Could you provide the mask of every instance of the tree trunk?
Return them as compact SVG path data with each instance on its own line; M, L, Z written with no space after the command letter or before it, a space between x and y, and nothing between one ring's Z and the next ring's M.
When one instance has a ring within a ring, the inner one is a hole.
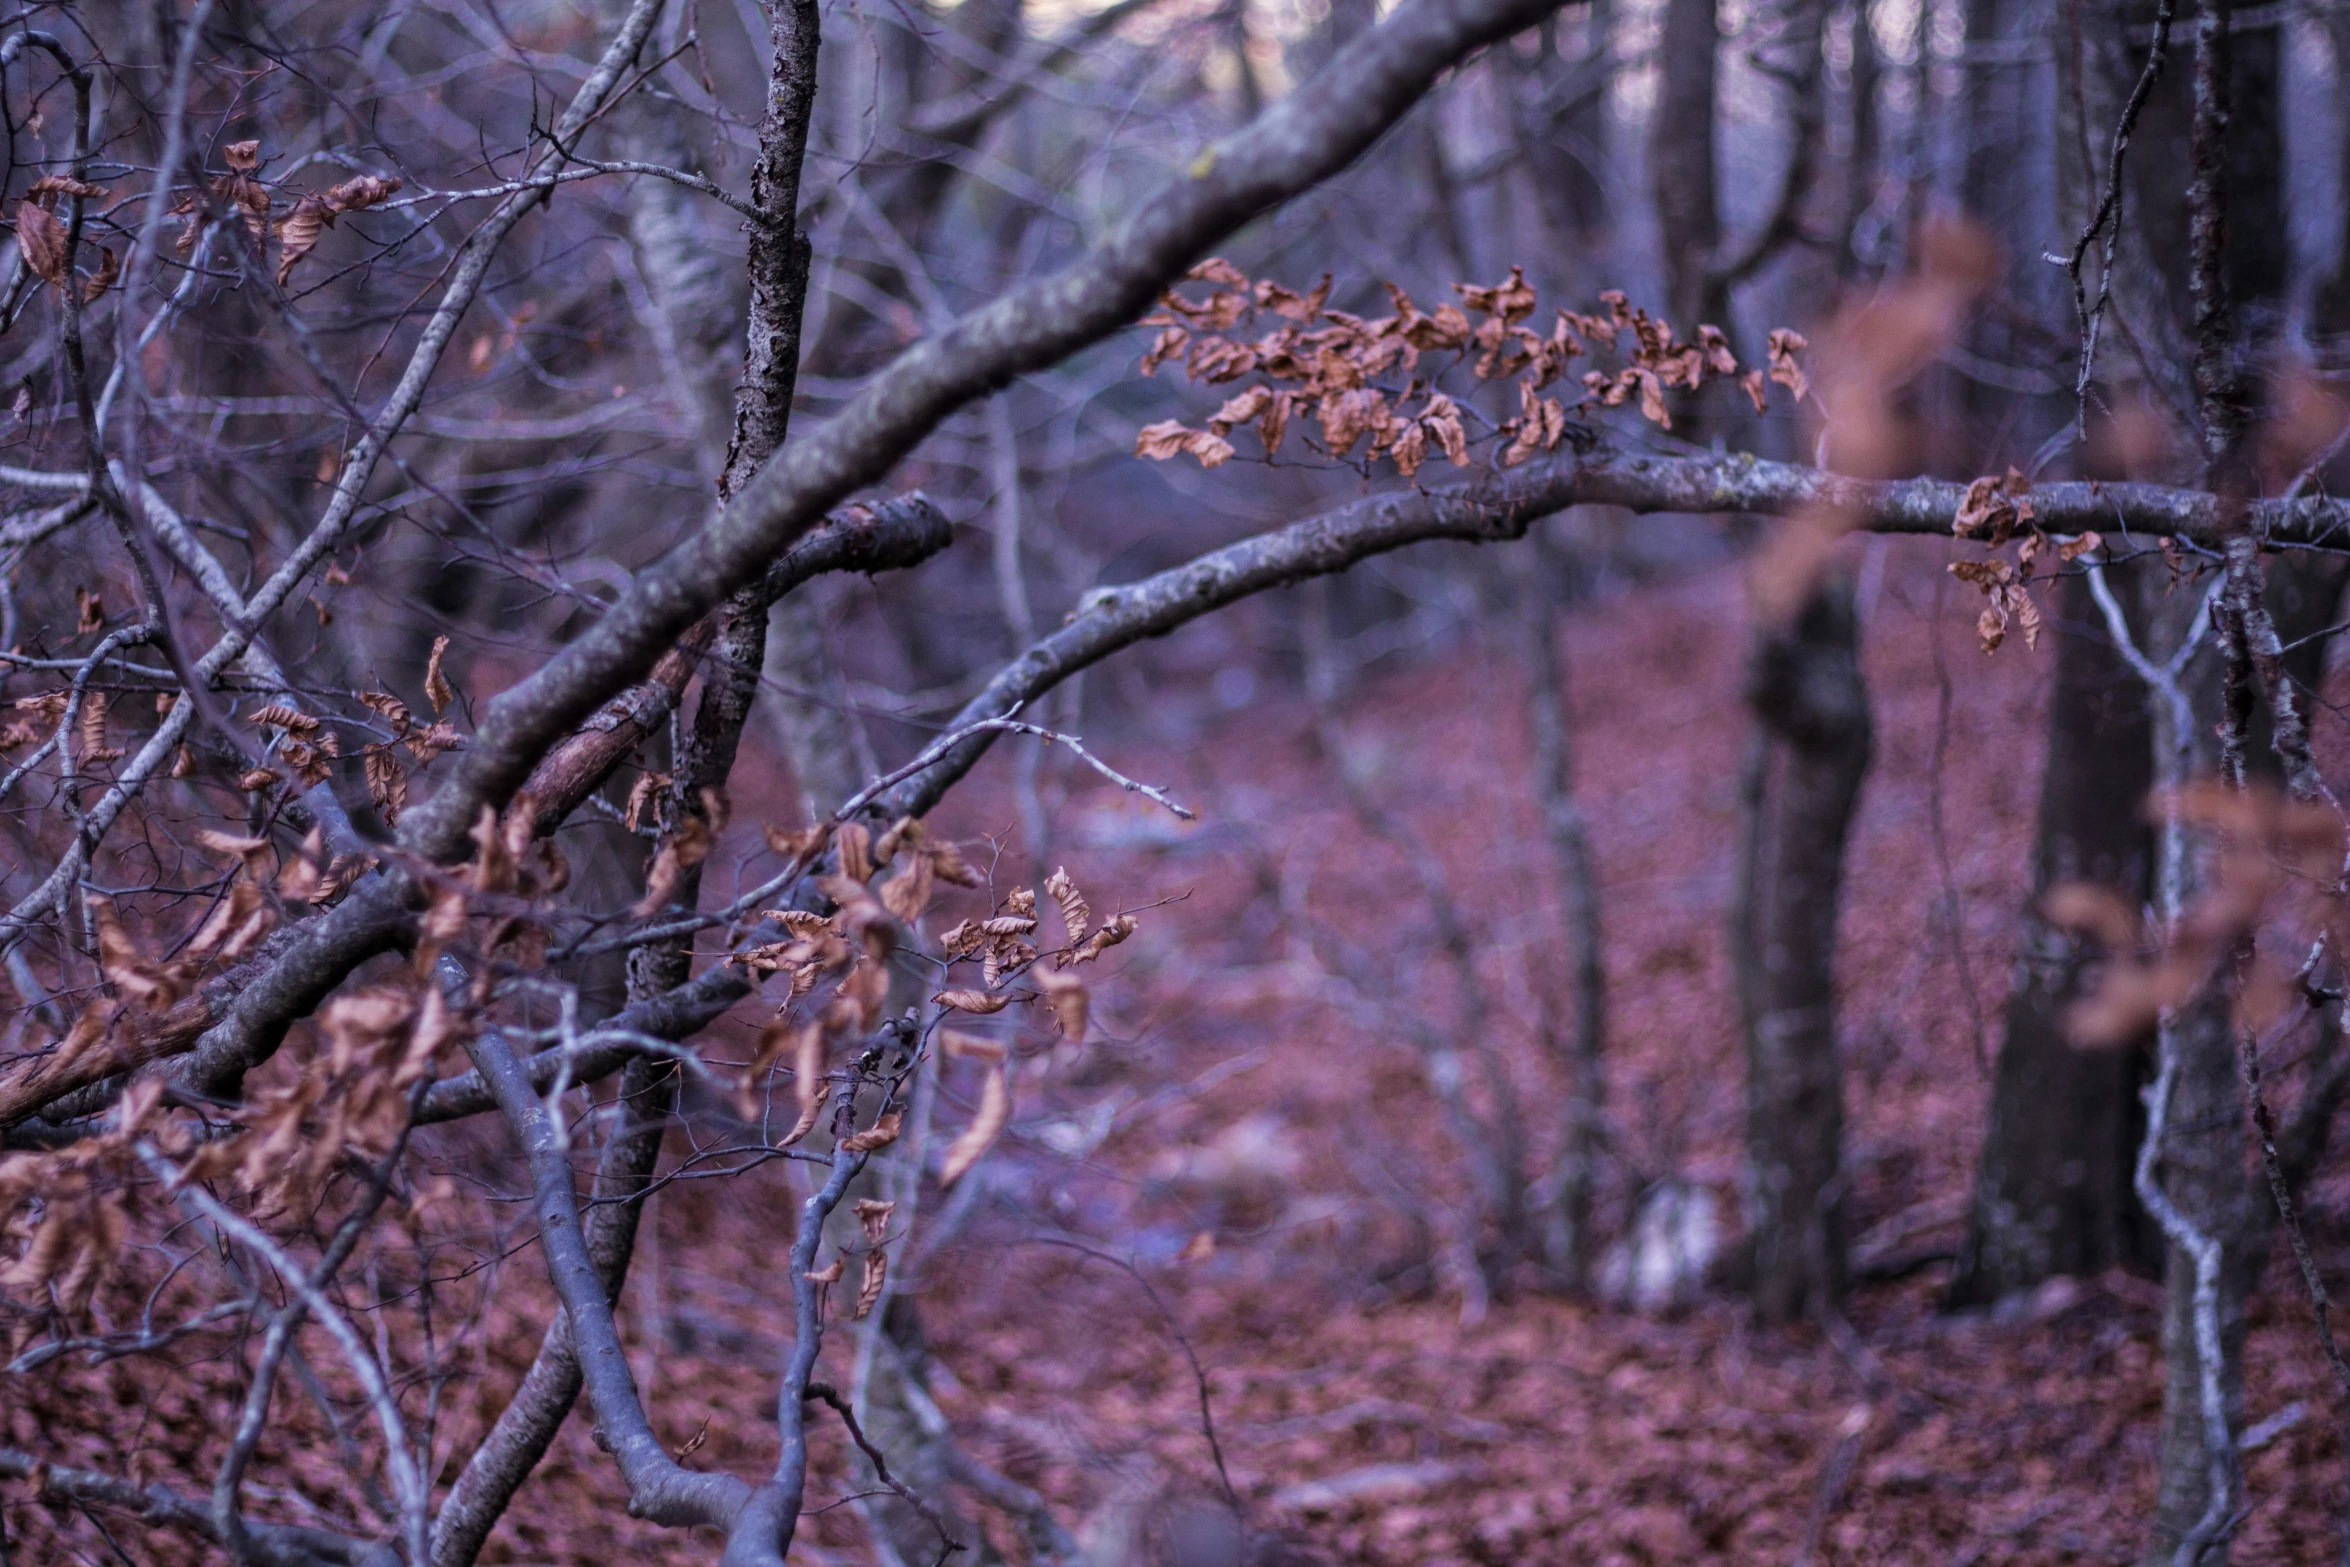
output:
M1577 16L1555 16L1538 30L1543 46L1531 59L1505 53L1514 75L1508 97L1513 129L1545 241L1561 256L1579 256L1583 268L1604 269L1602 254L1613 218L1609 210L1607 109L1612 77L1614 0L1595 0Z
M2215 975L2202 994L2164 1020L2157 1046L2158 1078L2150 1102L2150 1130L2137 1170L2137 1189L2167 1237L2163 1323L2165 1385L2156 1515L2141 1559L2149 1567L2184 1561L2204 1567L2226 1562L2228 1533L2242 1500L2233 1434L2240 1429L2245 1300L2268 1255L2273 1229L2267 1195L2253 1177L2247 1155L2248 1109L2236 1062L2228 976ZM2208 647L2186 667L2179 705L2155 702L2156 784L2159 789L2211 773L2217 761L2216 729L2221 705L2219 658ZM2166 827L2156 861L2156 913L2167 923L2193 907L2208 885L2210 844L2191 836L2172 844ZM2149 652L2157 661L2168 657L2194 607L2188 595L2170 595L2154 609ZM2217 1362L2206 1377L2205 1338L2216 1340Z
M1573 787L1572 726L1557 615L1565 563L1540 527L1536 529L1536 568L1524 607L1535 792L1559 881L1572 974L1573 1012L1571 1027L1557 1020L1553 983L1543 984L1542 1032L1553 1053L1564 1058L1567 1080L1560 1153L1538 1196L1545 1266L1557 1286L1573 1292L1587 1288L1594 1263L1592 1220L1598 1161L1604 1135L1605 959L1597 874L1584 815Z
M2193 1251L2175 1242L2166 1255L2162 1328L2165 1368L2161 1461L2155 1519L2141 1560L2148 1567L2167 1567L2182 1560L2203 1567L2224 1563L2241 1491L2233 1442L2242 1425L2245 1306L2251 1287L2267 1255L2272 1230L2265 1192L2255 1185L2246 1167L2244 1135L2249 1113L2235 1061L2231 996L2217 983L2169 1024L2165 1046L2178 1061L2160 1148L2160 1187L2190 1226L2219 1247L2212 1278L2201 1278ZM2198 1288L2208 1290L2221 1355L2215 1381L2224 1424L2213 1441L2198 1320ZM2226 1489L2213 1507L2215 1484Z
M2350 116L2344 116L2336 126L2342 140L2340 172L2333 210L2336 248L2330 275L2319 284L2313 303L2314 326L2319 335L2330 337L2350 333ZM2328 23L2333 55L2333 79L2338 94L2350 76L2350 12L2336 7Z
M1871 213L1877 201L1882 171L1882 128L1879 100L1882 66L1868 0L1854 0L1849 9L1851 31L1844 203L1841 239L1837 249L1837 270L1840 281L1856 281L1875 272Z
M2023 376L2047 355L2041 324L2065 320L2073 311L2061 288L2062 274L2039 258L2048 245L2056 198L2053 162L2056 94L2049 51L2033 47L2066 25L2030 0L1966 0L1967 54L1958 119L1961 127L1960 202L1963 212L1997 238L2000 254L1995 309L1977 312L1964 328L1964 343L1979 362L1967 375L1951 377L1966 424L1945 456L1974 472L1997 472L2009 460L2028 463L2031 446L2070 412L2069 389L2032 395L2004 366Z
M1873 741L1850 583L1839 575L1821 586L1787 626L1761 629L1751 661L1746 695L1756 720L1743 787L1740 880L1731 933L1734 980L1747 1062L1746 1212L1748 1289L1762 1319L1780 1322L1834 1307L1845 1278L1842 1073L1836 1026L1833 968L1844 853Z
M2064 1019L2099 956L2092 943L2051 925L2039 914L2039 901L2053 886L2080 881L2110 889L2137 907L2150 895L2153 837L2140 812L2153 778L2152 730L2143 687L2108 639L2085 578L2073 577L2059 588L2048 747L2033 850L2032 895L2026 906L1968 1228L1946 1299L1953 1308L1990 1303L2060 1275L2091 1275L2116 1264L2152 1274L2160 1265L2161 1242L2130 1187L2143 1124L2138 1092L2146 1076L2151 1039L2105 1050L2081 1050L2068 1039Z
M1666 0L1660 51L1661 88L1651 121L1650 165L1662 255L1668 282L1670 320L1685 333L1702 320L1728 326L1714 292L1712 272L1721 239L1717 185L1716 122L1719 34L1717 0Z
M2158 1050L2158 1087L2138 1186L2168 1238L2164 1323L2166 1382L2157 1511L2143 1561L2221 1564L2242 1498L2234 1435L2241 1423L2244 1305L2273 1239L2273 1210L2247 1164L2248 1108L2237 1066L2230 975L2216 975L2197 999L2165 1020ZM2205 485L2239 499L2252 493L2252 446L2257 418L2254 363L2277 327L2286 271L2280 162L2279 39L2274 22L2231 37L2224 1L2197 17L2188 211L2197 394ZM2213 719L2221 706L2216 657L2199 658L2192 710L2162 720L2157 775L2166 783L2213 767ZM2209 844L2188 845L2183 885L2159 899L2165 920L2175 920L2206 890ZM2190 612L2174 598L2161 617L2175 625ZM2169 1079L2168 1105L2158 1090Z
M2322 681L2332 627L2346 587L2350 587L2350 556L2309 551L2284 552L2268 564L2264 598L2285 651L2285 672L2302 700L2302 709L2306 714ZM2246 755L2249 771L2273 786L2282 786L2283 767L2273 748L2274 725L2271 707L2264 694L2256 703L2247 732Z

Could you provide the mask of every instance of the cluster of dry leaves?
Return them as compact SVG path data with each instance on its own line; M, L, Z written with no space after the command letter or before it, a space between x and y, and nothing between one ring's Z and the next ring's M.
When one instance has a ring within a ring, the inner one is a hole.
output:
M2093 530L2058 542L2040 528L2035 518L2029 479L2012 465L2003 476L1983 476L1970 483L1951 527L1958 538L1979 539L1994 551L2021 533L2022 537L2014 562L1999 556L1950 562L1947 569L1952 576L1977 588L1986 599L1977 626L1983 652L1994 652L2002 643L2011 619L2019 626L2028 647L2036 649L2043 619L2027 588L2043 563L2054 569L2098 548L2103 539Z
M16 222L18 245L27 272L64 293L73 285L83 305L95 301L121 278L120 258L112 248L102 246L98 270L90 275L68 278L74 225L56 212L60 198L103 199L109 194L105 189L64 175L49 175L35 181L19 204Z
M1559 310L1547 335L1522 324L1534 313L1538 297L1517 266L1500 285L1453 285L1462 300L1424 313L1399 285L1385 284L1396 313L1372 320L1329 308L1330 276L1304 295L1269 279L1252 281L1227 261L1213 257L1190 270L1189 280L1213 285L1201 301L1170 289L1144 323L1161 329L1140 363L1145 376L1179 358L1192 381L1221 385L1254 374L1266 379L1231 396L1199 430L1169 419L1140 430L1135 454L1161 461L1187 452L1212 469L1236 455L1228 434L1239 425L1254 424L1268 459L1279 453L1292 418L1309 417L1320 427L1323 452L1343 459L1364 441L1367 460L1388 459L1407 480L1437 451L1455 467L1468 468L1471 442L1461 404L1433 384L1444 371L1468 362L1478 383L1518 377L1519 412L1495 425L1504 467L1556 448L1568 432L1568 405L1542 394L1596 343L1618 351L1619 369L1586 371L1575 407L1617 407L1634 400L1644 416L1666 430L1673 426L1667 390L1695 391L1710 376L1735 380L1759 412L1766 407L1768 381L1784 384L1800 402L1809 385L1796 357L1808 344L1786 328L1768 334L1768 367L1743 371L1721 328L1701 324L1694 344L1680 340L1669 322L1631 304L1620 290L1601 294L1602 314ZM1442 351L1458 357L1422 376L1421 357ZM1253 337L1267 313L1281 322Z
M939 884L979 888L985 880L953 844L931 837L920 821L906 817L876 838L864 824L852 822L768 835L776 850L810 862L829 843L838 854L840 870L817 883L836 908L830 915L791 909L766 910L760 917L783 927L786 938L739 949L731 960L760 975L783 974L789 987L736 1084L739 1111L756 1119L760 1092L776 1066L791 1059L799 1117L775 1146L789 1147L811 1134L835 1088L828 1064L836 1045L864 1040L880 1025L889 992L888 963L899 929L919 922ZM1065 940L1050 952L1038 949L1037 891L1015 888L984 918L966 918L942 936L944 969L977 963L979 985L946 985L931 998L939 1008L973 1017L996 1015L1021 1002L1044 1004L1064 1040L1082 1040L1091 1010L1089 992L1073 970L1135 934L1139 921L1121 912L1095 928L1090 904L1064 868L1045 880L1044 891L1060 911ZM1010 1117L1009 1042L951 1027L937 1030L937 1045L946 1058L975 1061L987 1069L977 1114L946 1153L940 1179L951 1187L992 1145ZM893 1110L851 1141L866 1149L884 1147L898 1135L901 1117ZM825 980L832 986L821 1005L801 1003ZM874 890L867 883L895 862L898 872Z
M20 1152L0 1158L0 1249L17 1253L0 1273L0 1301L11 1308L0 1334L11 1351L47 1322L75 1319L120 1259L122 1237L144 1193L134 1153L146 1146L176 1166L168 1190L190 1181L227 1185L263 1216L308 1208L340 1168L385 1158L407 1125L410 1094L437 1070L447 1048L461 1037L461 1017L432 978L432 966L452 930L449 909L437 909L409 974L336 996L318 1014L321 1049L291 1078L262 1090L233 1112L200 1117L173 1108L160 1078L127 1089L103 1133L50 1152ZM177 1008L206 978L251 954L280 920L282 904L328 896L313 848L280 857L266 840L205 830L197 835L205 852L235 857L208 914L186 939L128 929L113 900L93 891L84 896L107 992L89 1001L61 1039L29 1051L0 1074L0 1116L19 1114L66 1086L143 1064L189 1026ZM452 888L458 930L462 929L464 894Z
M768 828L771 847L809 865L830 846L839 868L816 882L835 910L770 909L758 916L784 929L785 938L741 948L729 959L756 974L785 976L786 992L734 1083L735 1109L746 1121L764 1123L763 1101L775 1072L788 1060L797 1104L796 1120L772 1145L787 1149L811 1136L832 1104L836 1147L851 1153L873 1153L899 1140L905 1116L889 1093L869 1127L853 1130L854 1091L890 998L889 964L900 931L920 921L940 884L979 888L986 880L952 843L932 837L919 820L905 817L876 837L863 822L825 823L794 833ZM942 936L944 969L977 962L980 984L945 987L930 998L938 1008L972 1017L995 1015L1021 1002L1043 1003L1066 1041L1082 1040L1089 1020L1090 993L1073 970L1135 934L1139 921L1122 912L1095 928L1089 902L1063 868L1043 884L1063 918L1064 941L1047 953L1030 941L1038 929L1036 891L1015 888L984 918L966 918ZM991 1149L1011 1118L1012 1041L942 1026L933 1038L944 1059L970 1061L983 1068L979 1101L970 1121L945 1150L938 1177L951 1188ZM881 1296L888 1270L885 1243L894 1203L864 1199L854 1208L865 1238L855 1317L868 1314ZM845 1276L846 1253L807 1277L827 1288ZM832 1065L845 1049L861 1057L843 1069ZM874 889L872 879L895 864L895 874Z
M341 215L378 206L400 192L404 182L397 176L358 175L327 188L298 195L285 215L271 222L276 198L259 177L262 159L258 139L228 144L222 151L227 170L209 180L211 199L242 219L256 249L264 252L273 234L278 246L276 280L281 288ZM62 218L57 211L60 198L104 202L113 194L107 188L65 176L49 174L34 183L16 210L16 240L28 272L64 293L72 281L84 305L97 299L121 277L120 259L112 247L101 247L97 271L69 280L77 214ZM176 244L187 253L210 215L199 195L189 191L175 198L169 212L185 220Z
M359 754L370 797L386 824L395 825L409 798L409 772L395 753L404 746L418 765L426 765L462 743L461 733L441 716L456 697L442 670L450 639L435 638L424 687L436 713L433 723L419 723L405 702L387 691L360 692L358 700L377 716L390 738L366 742ZM64 740L64 725L70 720L74 738L73 756L82 765L114 761L127 753L107 740L109 697L105 689L83 689L78 696L70 685L18 698L11 706L26 717L0 726L0 754L36 743L45 749ZM328 721L283 702L272 702L247 713L246 722L275 733L268 757L240 774L239 786L250 793L271 789L289 774L305 789L327 781L343 753L341 737ZM171 767L171 776L184 779L195 771L194 755L183 743ZM179 697L175 691L156 695L157 712L168 713ZM99 629L87 614L80 635ZM86 604L96 606L96 595L84 593Z

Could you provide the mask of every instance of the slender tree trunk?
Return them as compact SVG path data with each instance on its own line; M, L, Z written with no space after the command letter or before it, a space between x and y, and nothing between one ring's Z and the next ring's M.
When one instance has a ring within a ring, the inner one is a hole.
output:
M2242 1426L2242 1349L2246 1298L2268 1252L2272 1232L2266 1195L2254 1181L2247 1157L2248 1110L2235 1059L2231 998L2225 977L2216 976L2203 993L2164 1019L2157 1044L2158 1073L2148 1139L2139 1160L2138 1189L2166 1234L2163 1323L2165 1382L2156 1514L2141 1559L2148 1567L2224 1563L2234 1509L2242 1503L2234 1434ZM2180 681L2182 703L2155 702L2156 785L2164 789L2211 773L2218 760L2215 736L2221 703L2219 659L2209 647L2192 659ZM2178 919L2208 889L2210 843L2166 825L2157 853L2154 907L2165 923ZM2147 650L2156 661L2169 658L2194 607L2188 596L2172 595L2154 606ZM2205 1338L2217 1341L2218 1359L2207 1369Z
M2320 336L2339 337L2350 333L2350 116L2341 117L2336 126L2341 139L2338 184L2334 199L2335 253L2330 274L2321 282L2314 300L2314 325ZM2338 98L2350 83L2350 10L2335 7L2328 21L2333 59L2333 83Z
M2285 671L2301 697L2304 712L2318 692L2331 642L2330 636L2346 587L2350 587L2350 556L2306 551L2283 552L2270 562L2266 574L2265 600L2283 646ZM2247 734L2246 759L2252 773L2274 787L2283 783L2282 765L2273 748L2274 721L2270 703L2262 696L2254 708Z
M2058 286L2062 275L2042 260L2056 219L2056 172L2053 166L2054 73L2043 48L2068 22L2034 0L1966 0L1967 50L1958 118L1964 130L1959 191L1962 210L1998 238L2000 278L1992 292L2000 308L1978 312L1964 330L1965 345L1983 364L1971 374L1950 376L1966 425L1941 456L1975 472L1996 472L2008 461L2028 462L2031 449L2050 427L2062 428L2070 388L2034 396L2005 375L2003 366L2022 374L2046 356L2040 326L2070 325L2071 303Z
M1570 155L1559 167L1557 182L1575 235L1586 243L1601 238L1614 227L1609 184L1604 172L1609 166L1610 89L1615 75L1613 60L1616 0L1591 0L1578 17L1583 44L1571 67L1578 88L1558 119ZM1563 17L1553 19L1554 29L1563 21L1576 19Z
M1596 865L1582 808L1574 790L1572 728L1557 612L1565 564L1541 528L1536 529L1536 565L1524 609L1535 792L1561 889L1574 1006L1571 1025L1562 1027L1545 984L1543 1032L1554 1053L1564 1057L1567 1080L1560 1153L1540 1193L1541 1238L1547 1269L1559 1286L1572 1292L1586 1289L1595 1263L1592 1222L1598 1162L1604 1137L1606 990L1605 957Z
M2064 1039L2061 1019L2094 955L2027 909L1969 1227L1947 1298L1952 1305L1982 1304L2031 1287L2052 1275L2093 1273L2109 1265L2153 1268L2163 1257L2163 1242L2131 1186L2144 1117L2138 1093L2151 1061L2144 1044L2113 1052L2079 1052ZM2084 581L2062 587L2048 751L2034 859L2035 896L2062 881L2090 881L2138 902L2150 895L2152 838L2138 812L2154 775L2151 718L2142 707L2143 690L2111 647ZM2346 564L2295 553L2278 558L2269 571L2271 603L2295 679L2313 685L2322 669L2325 627L2341 594ZM2248 179L2244 191L2251 220L2276 231L2275 178ZM2254 768L2274 772L2264 703L2256 712L2248 751ZM2256 260L2236 263L2235 282L2250 291L2276 276ZM2125 568L2108 571L2124 602L2133 597ZM2174 210L2175 254L2184 251L2185 213ZM2261 79L2258 58L2238 83Z
M2272 1210L2247 1161L2248 1108L2236 1060L2230 976L2215 976L2204 993L2165 1020L2158 1048L2159 1077L2171 1080L2166 1111L2150 1134L2142 1190L2168 1236L2164 1322L2166 1381L2157 1510L2143 1561L2223 1563L2242 1494L2234 1437L2242 1422L2244 1305L2273 1240ZM2278 74L2274 25L2232 38L2225 0L2207 0L2196 21L2188 216L2195 383L2206 486L2239 503L2253 494L2254 357L2274 326L2283 283L2281 180L2275 169L2250 166L2278 146ZM2158 723L2172 767L2211 771L2213 720L2220 708L2218 659L2205 657L2189 733L2177 734L2180 718ZM2210 845L2197 843L2184 856L2183 885L2158 899L2164 917L2175 920L2208 886ZM2178 622L2188 610L2172 602L2163 615Z
M2131 1189L2132 1171L2145 1120L2137 1095L2146 1075L2150 1039L2113 1049L2083 1050L2069 1040L2064 1020L2100 955L2088 941L2049 924L2039 913L2039 899L2058 884L2087 883L2112 890L2135 908L2150 895L2153 837L2140 812L2152 781L2153 742L2144 689L2110 641L2085 578L2074 577L2059 588L2047 754L2033 852L2032 876L1967 1231L1946 1299L1952 1307L1991 1303L2059 1275L2091 1275L2116 1264L2151 1273L2160 1265L2161 1241Z
M2181 1560L2207 1567L2226 1562L2233 1509L2243 1502L2233 1440L2244 1424L2242 1357L2247 1299L2273 1238L2267 1195L2249 1177L2243 1133L2249 1113L2235 1059L2231 997L2217 984L2173 1019L2165 1045L2177 1061L2160 1158L2161 1188L2189 1223L2221 1248L2215 1278L2205 1281L2190 1250L2174 1243L2166 1255L2162 1328L2165 1371L2161 1457L2156 1514L2142 1560L2149 1567L2168 1567ZM2198 1323L2198 1292L2209 1291L2221 1354L2216 1380L2228 1442L2222 1447L2212 1442ZM2213 1508L2215 1473L2221 1471L2233 1498Z
M1740 880L1731 933L1734 980L1747 1061L1746 1197L1748 1286L1759 1315L1779 1322L1834 1307L1845 1281L1843 1094L1833 971L1844 854L1872 747L1872 726L1860 666L1851 585L1840 576L1822 585L1789 625L1759 631L1746 691L1755 719L1743 790Z
M1717 177L1716 130L1719 35L1718 0L1666 0L1659 54L1661 89L1651 118L1650 161L1661 250L1668 283L1670 319L1678 329L1689 333L1701 319L1729 327L1718 307L1711 276L1721 239Z
M1871 258L1863 252L1877 248L1868 239L1869 216L1878 198L1883 152L1879 93L1883 70L1869 0L1854 0L1850 8L1851 50L1842 234L1837 253L1838 277L1850 283L1876 271Z
M1613 18L1613 0L1596 0L1578 16L1554 16L1539 31L1543 47L1529 60L1505 53L1513 75L1508 101L1520 157L1547 243L1562 256L1579 255L1586 268L1601 268L1604 259L1597 253L1612 223L1606 174Z
M568 1314L559 1310L522 1382L460 1474L435 1521L430 1567L471 1567L508 1504L549 1447L581 1391L583 1378ZM600 1152L592 1190L594 1200L582 1219L585 1243L610 1299L616 1304L632 1258L642 1210L675 1101L678 1076L674 1063L645 1056L625 1067L613 1108L617 1124Z

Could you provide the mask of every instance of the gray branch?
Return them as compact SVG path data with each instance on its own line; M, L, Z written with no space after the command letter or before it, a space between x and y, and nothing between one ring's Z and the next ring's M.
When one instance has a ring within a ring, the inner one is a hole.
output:
M644 670L693 623L856 489L879 481L948 415L1023 373L1040 369L1125 327L1206 250L1258 215L1337 172L1370 146L1450 68L1475 50L1531 26L1555 9L1553 0L1410 0L1345 46L1323 71L1248 126L1201 151L1185 169L1083 258L1057 274L1023 285L904 352L830 423L792 443L699 531L638 576L630 592L594 626L536 672L487 705L480 730L448 781L402 822L403 845L437 861L460 855L480 805L509 797L547 746Z
M129 1513L150 1524L181 1529L217 1543L218 1537L207 1507L160 1484L141 1484L97 1471L49 1463L19 1449L0 1447L0 1477L32 1480L41 1500L107 1508ZM399 1567L398 1555L388 1543L360 1541L315 1528L247 1523L250 1558L258 1567Z

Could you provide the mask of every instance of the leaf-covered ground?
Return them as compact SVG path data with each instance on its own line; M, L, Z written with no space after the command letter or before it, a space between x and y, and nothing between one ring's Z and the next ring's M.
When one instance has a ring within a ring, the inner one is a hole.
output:
M2156 1289L2126 1277L2055 1286L1999 1315L1939 1313L1940 1264L1856 1289L1843 1328L1759 1331L1718 1291L1677 1313L1646 1316L1519 1291L1480 1303L1459 1287L1460 1164L1424 1085L1414 1031L1451 1027L1462 1003L1397 854L1343 805L1296 682L1265 674L1279 607L1150 653L1148 719L1087 740L1202 813L1187 828L1079 770L1047 769L1055 847L1100 910L1144 907L1142 934L1098 964L1095 1045L1039 1050L1018 1072L1012 1130L951 1200L926 1199L932 1248L894 1263L918 1286L941 1405L973 1452L1046 1494L1105 1543L1220 1495L1188 1352L1198 1357L1230 1481L1267 1560L1406 1565L1621 1562L2018 1563L2131 1560L2151 1504L2161 1376ZM2049 649L1975 650L1972 596L1939 575L1940 549L1896 544L1862 564L1878 748L1852 858L1841 970L1855 1230L1864 1259L1919 1258L1956 1242L1986 1097L1977 1039L1994 1048L2035 797ZM1744 601L1734 566L1583 602L1566 627L1579 772L1603 875L1610 969L1610 1224L1645 1183L1669 1174L1713 1191L1734 1226L1741 1088L1720 934L1731 875ZM1501 640L1375 664L1344 695L1347 742L1375 761L1373 794L1434 852L1477 941L1477 969L1539 1164L1554 1141L1559 1074L1536 1029L1540 988L1562 982L1556 883L1530 804L1520 663ZM773 1463L772 1396L789 1316L782 1268L792 1177L774 1165L731 1182L679 1180L658 1201L625 1302L625 1330L664 1434L696 1463L756 1472ZM2344 1480L2339 1411L2295 1283L2280 1267L2253 1315L2247 1412L2269 1438L2251 1455L2239 1563L2303 1563L2336 1555ZM202 1488L229 1408L131 1365L44 1372L0 1418L0 1438ZM528 1246L501 1260L487 1242L437 1255L449 1376L407 1394L458 1454L528 1360L547 1305ZM575 1417L484 1559L506 1562L704 1561L714 1547L625 1520L616 1476ZM287 1432L264 1446L262 1509L289 1519L353 1504L334 1441L298 1389L281 1396ZM0 1490L19 1560L181 1562L193 1554L129 1520L56 1517ZM1016 879L1014 767L996 758L941 822ZM871 1560L828 1426L805 1559ZM518 1182L490 1127L442 1137L434 1156L498 1192ZM2350 1259L2342 1181L2314 1194L2311 1238L2334 1277ZM196 1338L173 1355L225 1396L237 1342ZM1950 870L1962 916L1954 943L1930 824L1937 752ZM950 1070L941 1126L959 1128L977 1096L976 1070ZM473 1317L485 1267L519 1286ZM828 1345L832 1380L853 1375L854 1330Z

